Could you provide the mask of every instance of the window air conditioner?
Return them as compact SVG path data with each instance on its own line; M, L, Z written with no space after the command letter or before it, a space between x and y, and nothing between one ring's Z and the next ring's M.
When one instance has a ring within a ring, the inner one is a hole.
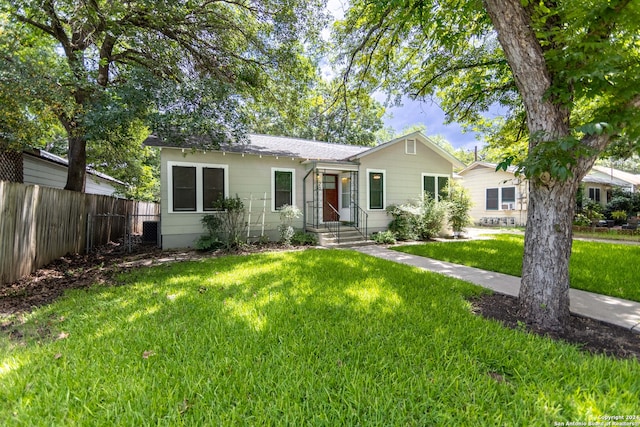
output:
M514 203L503 203L502 206L502 210L514 210Z

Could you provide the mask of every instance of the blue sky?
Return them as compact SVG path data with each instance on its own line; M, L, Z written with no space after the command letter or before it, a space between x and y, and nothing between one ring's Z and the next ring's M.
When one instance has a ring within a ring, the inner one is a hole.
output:
M430 101L414 101L405 97L402 106L387 108L387 113L384 118L385 126L393 128L396 133L411 126L422 124L426 126L425 135L441 135L455 147L473 151L474 147L483 145L483 142L477 138L477 134L473 132L463 132L462 128L458 123L445 124L445 113L437 104Z

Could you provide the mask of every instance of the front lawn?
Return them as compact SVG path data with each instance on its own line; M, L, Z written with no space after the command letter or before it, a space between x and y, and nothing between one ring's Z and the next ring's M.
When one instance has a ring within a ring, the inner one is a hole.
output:
M640 257L640 246L575 240L570 261L570 277L571 287L601 294L640 302L640 277L637 262ZM394 247L393 249L403 252L516 276L521 276L524 236L511 234L494 234L490 240L479 240L448 242L432 242L420 245Z
M487 425L549 426L555 423L601 421L603 416L637 414L640 385L640 362L588 355L575 347L521 331L511 330L472 314L466 298L482 292L478 287L447 277L345 250L311 250L296 252L236 256L141 269L122 276L118 286L72 291L56 303L40 309L11 326L5 325L0 340L0 418L4 425L257 425L364 425L368 426Z

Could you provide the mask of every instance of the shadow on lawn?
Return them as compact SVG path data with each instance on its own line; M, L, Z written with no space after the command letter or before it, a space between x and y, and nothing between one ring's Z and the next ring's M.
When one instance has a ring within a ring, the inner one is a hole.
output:
M519 410L549 420L555 410L600 396L585 384L590 359L572 347L558 345L530 334L509 331L473 315L465 298L483 292L470 284L347 251L311 250L295 253L278 253L228 257L139 269L117 279L126 286L102 287L70 292L64 299L37 312L29 324L49 322L51 334L39 344L27 343L22 350L31 353L1 374L12 390L2 393L8 403L31 402L60 423L70 414L97 413L101 423L117 422L125 414L139 414L141 424L188 418L193 424L227 416L247 421L269 413L274 421L297 413L299 423L315 414L329 414L331 420L349 424L375 424L376 419L395 424L434 425L454 409L488 423L492 412L500 412L520 393L539 397L521 401ZM540 373L547 360L563 360L550 377ZM559 383L554 374L579 376L575 381ZM492 399L482 399L481 392L490 390ZM575 391L587 387L585 396ZM615 398L625 403L624 394Z

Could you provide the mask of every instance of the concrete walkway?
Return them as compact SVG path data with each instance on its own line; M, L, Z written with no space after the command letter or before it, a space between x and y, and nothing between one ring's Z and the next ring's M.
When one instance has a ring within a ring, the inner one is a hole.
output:
M399 252L375 245L351 248L355 250L376 257L417 267L426 270L442 274L473 283L499 293L514 296L518 296L521 278L504 274L486 271L479 269ZM570 289L570 311L577 315L594 319L628 329L640 335L640 303L574 289Z

